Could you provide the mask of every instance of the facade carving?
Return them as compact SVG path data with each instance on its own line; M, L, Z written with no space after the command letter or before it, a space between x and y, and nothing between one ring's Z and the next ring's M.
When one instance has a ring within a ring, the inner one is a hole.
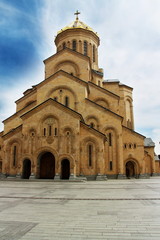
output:
M23 97L16 101L16 113L4 120L4 129L0 134L0 173L1 177L42 178L47 178L56 180L61 179L86 178L99 180L109 178L146 177L156 175L160 173L160 168L159 161L155 160L154 151L154 143L141 134L134 131L134 120L133 109L132 88L123 84L118 81L106 80L103 79L103 69L99 68L98 63L98 49L100 42L99 36L88 26L82 22L78 18L70 25L59 31L55 39L57 51L54 55L44 60L45 68L45 80L25 91Z

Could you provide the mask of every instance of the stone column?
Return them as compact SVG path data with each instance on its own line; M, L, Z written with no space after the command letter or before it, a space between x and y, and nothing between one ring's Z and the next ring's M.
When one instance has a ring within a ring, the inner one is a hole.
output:
M124 170L124 166L123 153L123 147L122 136L118 134L117 141L117 168L118 174L117 178L120 179L126 178Z
M105 176L104 173L104 148L103 148L99 150L97 154L97 172L98 170L96 180L98 181L107 180L106 174Z

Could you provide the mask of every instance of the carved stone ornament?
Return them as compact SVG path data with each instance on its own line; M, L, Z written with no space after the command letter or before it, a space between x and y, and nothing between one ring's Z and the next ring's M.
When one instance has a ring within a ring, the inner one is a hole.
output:
M49 137L46 138L47 143L50 144L54 142L54 138L49 136Z
M55 123L55 120L52 118L47 118L45 121L46 124L51 125Z

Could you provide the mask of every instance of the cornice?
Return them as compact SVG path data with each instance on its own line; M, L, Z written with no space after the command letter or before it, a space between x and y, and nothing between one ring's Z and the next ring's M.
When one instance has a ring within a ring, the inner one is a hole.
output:
M87 82L77 77L72 75L67 72L64 71L64 70L60 70L58 71L47 78L45 79L41 82L36 85L36 87L38 87L45 84L46 82L50 82L48 81L53 78L57 75L58 76L62 74L65 75L70 78L78 82L83 85L88 86Z
M78 117L81 121L85 121L84 120L81 114L72 109L68 107L66 107L66 106L51 98L48 99L35 107L35 108L32 109L20 116L23 119L24 118L31 113L39 109L43 106L52 103L50 104L54 104L56 107L60 108L60 107L64 110L68 112L74 116Z
M81 31L82 35L84 33L85 35L89 35L93 37L97 42L98 46L100 45L100 40L97 34L93 32L93 31L89 29L79 28L75 28L71 29L66 29L63 31L59 31L59 32L55 38L55 44L57 47L57 44L60 38L62 38L64 35L65 39L67 35L67 38L69 34L69 36L73 34L73 32L78 33L78 35Z
M45 62L55 58L56 57L61 54L67 52L69 52L75 55L78 55L82 58L88 61L91 59L87 56L77 51L75 51L71 49L66 47L67 48L62 49L56 53L52 55L43 61L45 64Z
M121 118L122 121L123 117L106 108L98 104L87 98L85 98L85 100L97 107L103 109L105 111L107 111L115 116L119 118Z
M16 130L17 132L22 128L22 124L17 127L12 129L8 132L2 136L2 137L6 139L6 137L8 137L10 135L15 134Z
M28 93L23 96L14 102L17 104L18 103L23 99L27 98L32 95L36 92L36 90L35 86L32 86L32 88L31 92ZM26 91L27 91L27 90L26 89Z
M136 134L137 135L142 136L140 137L147 138L145 136L127 127L123 125L122 126L122 127L131 132Z
M90 86L91 85L99 90L105 92L103 93L108 93L110 95L115 98L120 99L120 96L119 96L108 90L99 86L94 83L90 81L88 82Z
M95 134L100 136L101 137L105 138L106 142L107 140L107 138L105 134L101 132L96 129L91 127L84 122L80 121L80 122L82 125L83 126L89 131Z
M30 105L28 106L27 106L14 113L14 114L7 118L8 119L3 120L3 124L4 123L11 119L12 118L17 117L15 116L19 117L16 115L19 115L21 111L22 113L27 107L32 106ZM32 104L34 103L35 105L36 101L36 99Z

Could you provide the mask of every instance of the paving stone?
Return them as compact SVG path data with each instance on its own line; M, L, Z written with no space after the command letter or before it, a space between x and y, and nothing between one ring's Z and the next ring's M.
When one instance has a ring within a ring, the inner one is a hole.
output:
M147 179L113 180L95 182L93 181L84 183L43 181L0 181L0 239L3 240L55 240L68 239L73 240L101 239L110 240L114 239L119 240L132 240L150 239L160 240L160 177Z

